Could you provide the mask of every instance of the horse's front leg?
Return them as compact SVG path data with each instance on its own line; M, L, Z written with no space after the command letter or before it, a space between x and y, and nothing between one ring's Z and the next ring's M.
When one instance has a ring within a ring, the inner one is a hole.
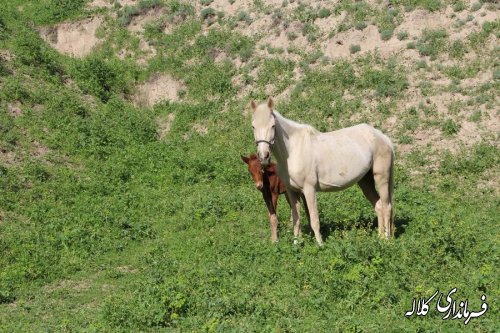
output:
M310 223L312 229L315 235L316 240L318 245L322 246L323 242L322 237L320 231L320 227L319 216L317 207L316 192L315 188L312 186L306 186L303 190L304 197L309 211Z
M296 242L298 237L300 237L301 230L300 229L300 221L299 217L300 217L299 211L300 207L300 202L299 200L300 194L287 189L287 193L291 209L292 215L292 222L294 235L295 239L294 242Z
M276 206L274 203L274 199L273 195L270 191L270 190L265 187L263 190L263 197L266 204L266 206L268 210L268 216L270 224L271 234L271 241L273 242L277 242L277 228L278 222L276 214Z

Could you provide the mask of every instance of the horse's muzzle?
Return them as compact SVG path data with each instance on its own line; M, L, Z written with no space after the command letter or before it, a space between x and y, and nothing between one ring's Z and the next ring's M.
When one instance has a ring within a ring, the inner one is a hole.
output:
M259 160L262 166L266 166L270 164L270 158L271 160L270 152L266 152L265 155L266 156L261 156L261 154L259 154Z
M262 190L263 188L263 182L259 181L260 182L256 182L255 185L258 190Z

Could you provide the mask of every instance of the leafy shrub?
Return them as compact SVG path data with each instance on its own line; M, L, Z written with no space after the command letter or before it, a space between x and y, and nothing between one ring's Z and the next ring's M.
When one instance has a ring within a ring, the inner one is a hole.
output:
M243 11L240 11L237 15L236 17L237 21L243 21L247 23L247 24L251 24L252 22L252 20L250 16L247 12Z
M80 13L86 4L87 0L49 0L47 1L34 2L29 6L33 6L29 9L31 9L32 18L36 23L41 24L52 24L56 23L61 22L70 18L74 17Z
M393 34L393 30L383 30L382 32L381 30L380 36L381 34L381 39L385 41L389 40L392 36Z
M118 18L120 23L124 26L129 25L133 18L151 9L162 7L165 3L161 0L140 0L136 5L132 6L126 5L122 10L118 11ZM175 1L173 7L177 4Z
M441 129L444 134L449 136L458 133L460 126L455 122L452 119L448 118L443 124Z
M21 37L15 39L13 48L16 55L17 60L23 64L23 65L40 67L45 70L51 75L55 75L60 76L64 73L63 66L60 64L59 57L56 52L46 45L35 32L27 29L21 29L18 33Z
M471 7L471 11L474 12L479 10L480 9L481 9L483 3L481 2L483 1L477 1L479 2L475 2Z
M461 59L467 52L467 48L465 44L460 40L454 40L451 44L450 50L449 52L451 57Z
M354 45L351 45L349 49L351 54L354 54L360 51L361 49L360 45L356 44L352 44Z
M329 9L325 8L321 8L318 12L318 18L325 18L330 16L331 15L331 11Z
M216 15L216 13L214 9L210 7L206 8L201 11L201 17L204 21L205 20L212 18Z
M404 31L400 31L399 33L398 31L397 37L399 41L407 39L409 35L408 32Z
M387 31L393 31L396 27L397 26L399 21L400 21L400 17L398 16L399 12L398 9L394 8L390 8L390 9L383 11L382 11L377 15L376 20L377 25L380 33L382 34L382 32ZM392 32L391 35L392 37Z
M461 174L465 173L478 174L500 163L499 152L497 147L496 147L483 142L478 144L477 144L468 151L462 150L454 155L449 152L443 156L443 158L440 163L439 170L440 174Z
M187 76L185 80L186 83L189 87L188 94L195 98L205 99L209 96L230 96L234 91L231 81L233 68L231 64L224 64L220 67L212 62L207 62L200 66L196 66Z
M364 30L367 26L367 24L366 23L362 21L359 21L355 23L355 28L358 30Z
M465 8L465 4L463 0L457 0L453 5L453 9L455 12L459 12L464 10Z
M136 78L136 68L134 64L122 62L116 59L106 60L99 56L91 56L82 60L75 61L71 69L72 74L78 85L85 93L89 93L98 97L101 101L106 102L110 99L112 95L121 92L128 92L131 84L135 82Z
M361 76L361 87L375 89L378 95L385 96L393 96L397 95L408 87L408 83L405 75L402 71L391 68L389 66L380 70L379 70L368 67L364 70Z
M419 60L416 65L418 69L424 69L428 67L427 62L424 60Z
M424 30L421 36L417 42L416 47L420 54L424 56L429 56L434 59L439 53L443 51L446 45L446 38L447 34L444 29L440 29L436 30Z

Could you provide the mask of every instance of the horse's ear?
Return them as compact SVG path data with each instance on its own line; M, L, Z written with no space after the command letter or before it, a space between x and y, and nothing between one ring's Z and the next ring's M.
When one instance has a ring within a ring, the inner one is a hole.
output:
M249 163L249 158L245 156L242 155L240 156L243 162L247 164Z
M251 103L251 107L253 111L255 111L257 107L256 103L254 103L256 102L252 100Z
M272 98L270 96L267 102L267 106L268 104L269 109L273 110L274 106L274 102Z

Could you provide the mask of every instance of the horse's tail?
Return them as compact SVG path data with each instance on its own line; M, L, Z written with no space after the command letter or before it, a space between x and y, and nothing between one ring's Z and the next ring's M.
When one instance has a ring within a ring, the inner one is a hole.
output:
M391 207L390 225L391 231L391 236L394 236L395 232L395 225L394 218L395 214L394 193L394 162L395 156L394 149L395 148L391 147L391 162L389 180L389 196Z

